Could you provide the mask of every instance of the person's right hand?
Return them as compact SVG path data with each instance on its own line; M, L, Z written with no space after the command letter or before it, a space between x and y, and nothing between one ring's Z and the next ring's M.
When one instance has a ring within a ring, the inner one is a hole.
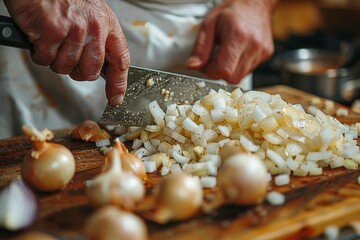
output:
M106 92L109 103L116 105L122 102L127 86L127 74L130 63L130 56L126 39L116 16L105 0L79 0L75 1L69 0L3 0L12 18L28 37L33 46L33 50L31 54L33 62L40 65L49 66L54 72L62 74L69 74L70 77L76 80L96 80L99 76L105 59L107 63L106 78Z

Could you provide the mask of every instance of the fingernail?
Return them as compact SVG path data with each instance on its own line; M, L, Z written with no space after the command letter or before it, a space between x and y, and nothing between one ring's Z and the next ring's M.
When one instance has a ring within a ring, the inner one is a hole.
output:
M124 96L123 94L120 94L115 96L111 99L110 104L113 105L119 105L123 102Z
M202 63L201 59L197 56L192 56L190 57L189 57L186 63L187 66L190 67L199 67Z

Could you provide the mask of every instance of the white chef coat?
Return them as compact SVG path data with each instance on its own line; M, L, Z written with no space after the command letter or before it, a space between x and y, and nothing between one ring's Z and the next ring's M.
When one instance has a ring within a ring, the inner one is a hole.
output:
M105 82L102 78L95 81L83 82L73 81L67 76L54 73L49 68L33 64L27 51L8 47L0 46L0 139L22 134L21 129L22 124L30 124L40 129L48 128L53 129L68 128L84 120L91 119L97 121L99 120L107 102L105 94ZM198 76L202 76L200 72L186 70L184 65L190 53L198 31L199 25L206 14L216 3L205 0L110 0L108 2L118 17L129 45L132 65L178 72ZM243 89L251 89L251 76L241 82ZM0 14L8 15L2 0L0 6Z

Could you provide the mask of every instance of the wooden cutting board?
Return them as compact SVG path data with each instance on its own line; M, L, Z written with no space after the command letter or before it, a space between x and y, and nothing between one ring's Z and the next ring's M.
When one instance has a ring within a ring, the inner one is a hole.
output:
M355 221L360 221L360 186L357 182L360 171L350 171L343 168L325 170L323 176L305 177L292 177L290 185L281 187L271 186L273 190L283 192L286 196L286 203L281 206L273 206L265 202L257 206L248 207L225 206L207 215L200 215L190 220L162 225L147 221L150 239L291 239L302 239L317 236L322 233L327 226L334 225L341 227ZM81 239L83 226L85 219L94 210L88 205L84 189L84 181L92 178L98 174L104 157L92 143L74 140L69 137L67 130L55 131L56 136L53 141L67 146L74 154L76 161L76 173L72 181L64 190L53 193L37 193L40 200L40 209L38 217L31 229L45 231L55 236L69 239ZM0 187L4 186L19 175L23 156L32 148L30 143L25 137L17 137L0 141ZM287 101L293 103L300 103L306 107L314 96L292 88L281 85L260 89L272 94L278 93ZM350 112L349 116L337 119L348 124L360 122L360 115ZM149 174L149 181L145 184L148 189L161 179L158 173ZM0 239L8 239L19 234L0 230ZM212 195L215 189L204 192Z

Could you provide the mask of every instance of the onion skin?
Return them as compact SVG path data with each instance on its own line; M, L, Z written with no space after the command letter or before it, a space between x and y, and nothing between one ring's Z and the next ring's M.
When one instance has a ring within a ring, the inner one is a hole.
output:
M32 224L36 217L38 209L38 203L37 199L35 195L30 188L26 185L22 179L18 179L13 181L0 192L0 225L8 230L14 231L26 228Z
M203 191L199 179L184 173L180 173L178 174L174 174L164 178L162 180L155 188L155 200L151 210L143 212L144 217L148 218L158 223L164 224L170 221L178 221L188 219L190 218L199 212L203 201Z
M136 204L142 200L145 194L145 188L141 178L130 172L122 171L120 155L118 148L114 148L107 153L105 159L107 159L107 169L93 179L86 181L86 193L90 204L96 207L98 207L110 204L116 205L122 208L130 211L135 209Z
M70 134L73 138L82 140L87 141L93 142L104 139L110 139L111 137L108 132L100 128L100 127L97 122L91 120L87 120L82 122L73 129Z
M240 152L241 151L241 147L235 143L228 143L224 145L225 146L221 148L219 152L219 156L220 156L222 160L225 160L229 158L230 156Z
M267 168L260 158L256 155L252 154L237 153L232 155L225 160L219 170L218 177L219 185L225 197L225 202L240 205L252 205L261 202L265 197L267 193L267 188L268 184L266 176L267 172Z
M131 172L140 178L144 181L148 180L147 179L147 176L145 166L143 162L139 157L132 153L129 153L127 149L124 144L119 141L119 139L115 139L114 146L115 147L119 150L120 154L121 164L122 162L122 168L124 171Z
M64 146L56 143L33 141L33 148L24 158L21 171L22 176L25 182L33 189L39 191L54 191L62 189L70 182L75 173L75 161L72 152Z
M108 206L98 210L89 217L86 222L84 232L88 240L104 240L119 239L144 240L148 239L148 233L147 228L145 224L141 218L132 213L120 210L114 206Z
M135 209L136 203L142 200L145 194L145 189L140 179L132 174L127 173L125 172L118 174L110 172L106 172L101 174L94 179L87 181L87 185L86 192L89 203L96 208L104 206L110 204L118 206L123 209L131 211Z
M99 126L96 122L89 120L87 120L82 122L73 129L70 134L73 138L80 139L85 141L89 141L90 139L98 134L100 134L101 130Z

